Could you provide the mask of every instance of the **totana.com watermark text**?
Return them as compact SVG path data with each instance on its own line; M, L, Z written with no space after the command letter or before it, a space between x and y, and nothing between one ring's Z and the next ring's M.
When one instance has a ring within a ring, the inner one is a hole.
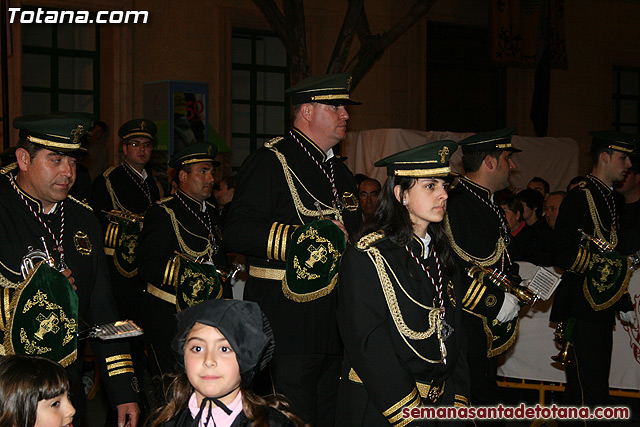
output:
M97 11L94 18L91 12L84 10L69 10L61 11L38 8L37 10L25 10L15 7L8 8L9 14L9 23L34 24L89 24L93 23L104 24L110 24L147 23L149 15L149 11L123 11L119 10L109 11Z

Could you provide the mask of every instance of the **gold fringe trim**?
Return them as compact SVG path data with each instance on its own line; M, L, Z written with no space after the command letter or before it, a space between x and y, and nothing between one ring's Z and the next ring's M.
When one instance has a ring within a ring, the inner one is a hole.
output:
M338 273L336 272L328 285L316 291L310 293L300 294L293 291L289 288L286 278L286 273L282 279L282 290L285 296L291 300L298 303L309 302L318 299L327 295L331 293L335 287L338 280Z
M631 275L631 269L627 268L625 278L621 287L611 299L604 303L600 305L596 304L588 290L587 281L586 277L583 283L583 293L589 304L593 310L597 311L601 311L608 308L612 306L628 291L628 287Z

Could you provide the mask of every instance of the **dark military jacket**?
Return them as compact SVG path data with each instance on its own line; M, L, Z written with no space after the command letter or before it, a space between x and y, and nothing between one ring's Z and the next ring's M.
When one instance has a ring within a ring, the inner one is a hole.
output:
M105 233L109 221L103 211L119 210L129 212L140 215L144 215L151 205L160 198L158 186L150 175L144 180L128 163L124 162L121 166L109 168L94 180L92 187L90 204L101 223L103 231Z
M149 176L144 180L128 163L124 162L121 166L108 168L105 172L94 180L90 203L101 224L104 236L108 236L104 242L114 296L119 310L125 317L139 321L139 305L144 289L144 285L138 276L135 268L124 269L121 265L114 261L114 247L117 239L108 232L109 219L105 213L114 210L143 216L152 204L159 199L159 190L153 178ZM125 230L120 230L121 234Z
M80 332L90 326L111 323L119 319L109 284L109 277L102 245L102 236L98 222L92 214L89 206L69 197L57 204L54 212L49 214L43 213L39 201L22 192L34 212L41 217L58 238L61 229L62 213L64 208L64 227L63 244L65 262L72 271L79 300L79 326ZM18 194L11 186L8 178L13 172L0 174L0 234L2 241L0 248L0 284L3 296L0 301L0 324L3 336L9 313L8 303L15 290L9 289L22 281L20 270L21 258L26 255L28 246L42 249L41 237L45 238L46 244L56 263L60 262L53 237L33 215ZM137 401L137 381L134 376L128 343L121 341L96 341L91 343L100 365L102 380L106 386L110 401L114 405ZM83 348L84 341L79 341L78 360L67 368L74 383L80 382Z
M488 189L466 178L461 178L459 182L449 194L446 216L444 222L451 245L456 255L457 266L462 276L464 291L462 307L470 312L485 317L487 322L492 322L498 314L504 299L504 292L496 286L476 282L466 274L473 261L481 263L488 268L496 268L511 278L513 268L506 246L508 228L505 232L506 220L501 221L502 212L500 208L492 209L491 193ZM465 318L465 326L469 342L469 352L481 353L487 350L487 340L482 318L468 314ZM509 343L493 350L491 356L503 352L513 343L512 339Z
M561 322L573 317L584 320L613 325L615 321L615 311L629 311L633 309L628 291L614 306L600 311L593 310L585 297L583 292L584 272L575 272L587 255L580 247L581 235L578 228L593 236L603 238L615 249L620 236L618 212L612 189L592 174L583 183L569 192L562 202L555 225L556 241L554 248L554 258L558 266L566 269L559 286L555 293L554 302L550 318L551 322ZM590 208L589 196L592 196L593 204ZM594 216L599 219L594 223Z
M225 267L227 263L224 249L222 245L222 236L218 216L212 203L204 202L205 209L203 213L203 204L180 190L177 195L164 198L148 210L137 250L137 257L139 268L139 274L144 281L151 284L168 293L175 294L175 290L170 283L172 267L176 253L182 254L194 259L203 257L211 261L218 267ZM209 237L208 223L207 217L212 227L213 238Z
M330 180L315 162L322 164L327 174L333 168L335 184L340 201L344 206L340 216L351 237L359 230L362 219L358 204L355 180L352 174L338 157L328 159L325 153L299 130L293 129L293 133L304 148L289 134L271 141L247 158L238 174L236 191L224 225L225 243L229 252L244 254L249 268L249 278L245 286L244 298L258 303L271 322L276 340L276 353L283 354L319 353L324 354L342 354L335 318L337 295L336 291L312 301L297 304L283 295L281 282L292 234L297 226L308 223L319 218L317 202L325 218L337 219L336 212L332 207L334 196ZM286 169L281 159L286 161Z
M394 425L405 420L397 416L403 407L422 406L432 382L444 382L444 389L436 402L438 406L466 405L469 388L468 368L466 361L466 345L463 338L460 277L457 272L452 276L442 270L442 294L445 311L445 320L454 330L444 343L446 347L446 364L442 362L441 343L434 320L439 316L438 292L432 281L404 247L396 245L380 233L373 233L363 237L355 246L348 249L343 258L340 271L338 323L345 348L346 357L343 362L336 420L339 425ZM428 259L422 259L424 248L422 241L414 236L410 246L413 253L421 260L435 282L439 282L438 268L432 247ZM415 333L423 335L433 327L433 333L426 337L411 337L398 331L405 326Z

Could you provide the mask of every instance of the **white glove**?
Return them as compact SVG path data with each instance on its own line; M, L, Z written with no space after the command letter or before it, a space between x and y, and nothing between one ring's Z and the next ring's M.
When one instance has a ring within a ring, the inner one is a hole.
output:
M624 322L626 322L633 325L637 322L636 312L633 310L630 311L624 312L619 312L620 319Z
M513 319L518 315L520 308L517 297L509 293L505 293L504 301L500 310L496 318L500 323L504 323L509 321Z

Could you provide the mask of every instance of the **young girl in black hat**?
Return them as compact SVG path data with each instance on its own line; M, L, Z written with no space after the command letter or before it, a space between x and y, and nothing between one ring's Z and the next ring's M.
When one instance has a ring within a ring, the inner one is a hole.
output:
M12 355L0 357L0 427L63 427L71 425L75 410L68 398L69 381L66 371L57 363L39 356Z
M266 400L254 394L249 388L255 371L264 368L271 358L274 346L273 336L269 324L256 303L245 301L216 299L203 302L177 314L179 331L171 344L185 370L176 377L169 390L168 404L159 410L150 426L177 427L239 427L243 426L288 427L297 427L305 425L290 412L286 403L277 397Z

